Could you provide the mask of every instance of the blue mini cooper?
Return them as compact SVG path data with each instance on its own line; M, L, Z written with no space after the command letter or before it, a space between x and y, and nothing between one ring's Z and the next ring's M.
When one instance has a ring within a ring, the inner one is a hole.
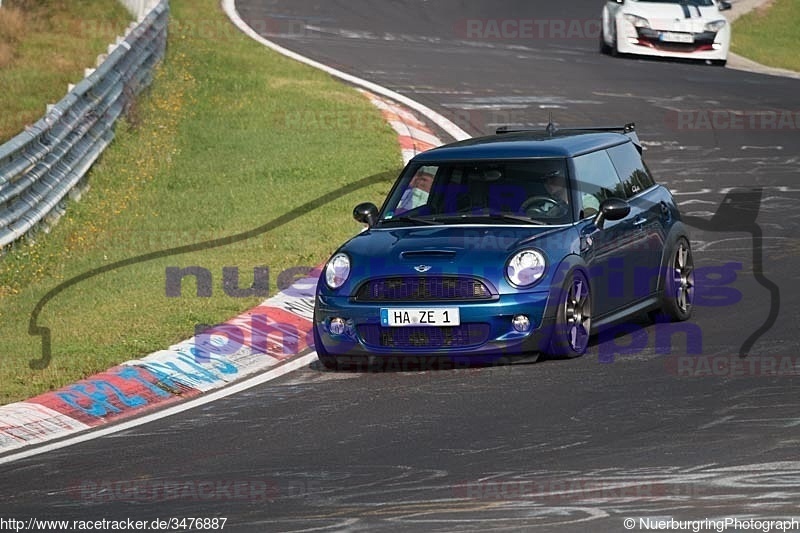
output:
M443 358L456 364L487 363L516 356L574 357L585 353L591 334L639 313L649 313L661 320L687 320L691 315L694 290L693 265L688 234L669 190L656 183L642 159L642 149L632 123L620 128L521 130L501 128L496 135L462 141L421 153L407 164L381 208L366 202L355 207L353 216L368 227L339 248L324 267L316 292L313 333L319 361L328 369L356 359L378 362L394 358Z

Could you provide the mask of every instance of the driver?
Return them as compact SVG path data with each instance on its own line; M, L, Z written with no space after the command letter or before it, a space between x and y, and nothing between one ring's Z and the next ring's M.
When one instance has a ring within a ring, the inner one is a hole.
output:
M561 172L556 170L547 174L545 178L545 189L550 197L557 202L561 204L568 204L568 191L566 185L566 178Z
M566 178L564 174L558 170L552 170L545 175L543 181L545 195L540 195L530 198L527 202L523 203L523 208L528 212L529 217L532 211L536 216L550 218L557 218L566 215L569 211L569 193L566 183Z
M544 187L546 194L543 198L545 201L548 197L553 203L544 202L533 205L535 211L542 215L549 217L559 217L569 213L570 205L570 195L567 186L567 179L563 172L559 170L553 170L545 175L544 180ZM582 217L596 214L599 208L599 203L595 195L584 193L580 195L581 204L580 208Z
M555 171L548 174L545 179L545 190L550 197L561 205L566 207L569 203L569 192L566 186L566 177L559 171ZM599 211L599 203L597 199L594 195L585 192L580 195L581 203L581 216L593 216Z

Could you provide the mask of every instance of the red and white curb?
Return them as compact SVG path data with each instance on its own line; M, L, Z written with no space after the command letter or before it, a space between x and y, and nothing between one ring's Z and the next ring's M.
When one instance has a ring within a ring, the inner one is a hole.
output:
M140 359L128 361L101 373L21 402L0 406L0 455L0 464L5 463L103 436L175 414L264 383L308 365L316 359L311 331L316 283L321 271L319 267L287 289L252 309L195 337ZM337 76L366 89L362 91L396 132L405 164L417 154L442 144L441 140L412 110L416 110L458 140L469 137L465 132L442 116L408 98L366 81L345 74ZM334 70L281 48L281 53L330 72ZM235 11L232 0L222 2ZM259 36L260 43L269 42Z
M384 118L397 133L404 163L406 163L417 154L444 144L426 124L419 119L413 112L400 105L366 90L360 89L363 94L381 111Z
M314 293L320 270L315 268L306 278L298 280L291 287L250 310L197 336L140 359L128 361L103 372L53 391L19 402L0 406L0 453L69 436L82 431L119 421L211 392L252 375L275 369L271 380L285 373L277 370L302 360L302 366L309 364L317 355L308 352L313 346L311 331ZM20 458L2 456L0 463ZM116 432L130 426L114 427ZM298 368L293 364L289 371Z

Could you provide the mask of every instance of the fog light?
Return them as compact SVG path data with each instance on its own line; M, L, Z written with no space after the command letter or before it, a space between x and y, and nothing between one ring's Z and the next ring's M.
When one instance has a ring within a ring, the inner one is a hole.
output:
M524 315L515 315L512 320L512 325L514 329L518 332L529 332L531 325L530 321L528 317Z
M344 334L346 329L345 320L339 317L331 319L330 324L330 333L334 335L340 335Z

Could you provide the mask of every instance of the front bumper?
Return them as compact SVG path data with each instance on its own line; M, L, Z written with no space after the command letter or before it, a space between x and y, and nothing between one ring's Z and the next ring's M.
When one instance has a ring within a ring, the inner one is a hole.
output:
M626 24L626 28L618 37L617 47L619 52L625 54L633 54L663 57L719 61L723 61L727 59L729 48L729 40L725 31L719 33L711 32L690 33L686 32L674 32L692 39L692 42L672 42L664 39L665 35L671 32L646 28L636 28L631 25Z
M545 291L502 295L492 301L470 302L425 302L385 304L367 303L355 303L348 297L317 296L313 323L324 351L331 355L387 357L407 356L442 357L479 362L490 362L500 357L508 357L545 350L550 340L554 312L548 309L549 293ZM380 309L391 307L414 308L459 307L461 326L455 328L431 327L381 327ZM527 315L531 323L530 331L523 333L515 331L512 325L512 317L521 314ZM344 319L347 325L345 333L337 335L330 332L330 320L335 317Z

